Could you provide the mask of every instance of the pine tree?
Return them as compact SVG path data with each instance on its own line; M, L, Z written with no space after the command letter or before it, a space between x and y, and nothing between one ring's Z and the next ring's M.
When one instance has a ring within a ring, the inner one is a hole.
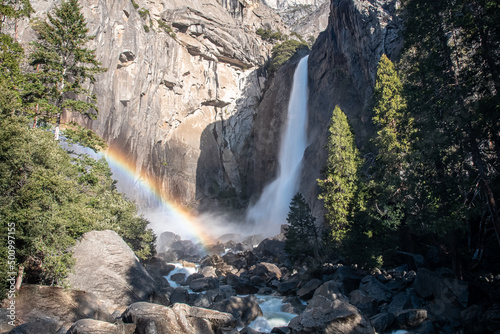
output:
M328 153L327 163L323 172L324 178L317 181L322 191L319 198L323 200L326 211L325 218L326 228L329 232L329 238L335 242L341 242L344 238L349 228L349 222L352 217L353 209L353 200L357 191L357 187L359 175L359 171L362 161L358 150L355 143L355 138L346 116L342 111L339 106L336 106L333 113L329 130L329 137L326 146Z
M56 123L55 138L58 139L62 110L77 112L91 119L95 119L97 111L95 95L91 94L87 85L95 83L95 75L105 71L100 65L96 58L94 49L90 49L85 46L93 37L88 34L87 24L77 0L68 0L63 2L47 15L47 20L34 27L38 34L38 40L33 43L34 52L30 55L32 65L36 71L30 75L32 86L25 98L33 105L37 106L36 110Z
M293 260L301 259L307 256L318 256L319 242L317 230L315 223L316 219L312 214L309 206L301 193L297 193L293 198L290 204L290 210L287 219L288 224L285 234L285 250Z

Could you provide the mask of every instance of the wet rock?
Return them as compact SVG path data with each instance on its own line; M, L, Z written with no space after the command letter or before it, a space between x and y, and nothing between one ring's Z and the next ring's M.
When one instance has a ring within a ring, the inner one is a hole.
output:
M176 273L170 276L170 280L171 280L177 283L178 284L183 285L185 282L186 278L186 274L184 273Z
M309 300L313 295L316 289L323 284L323 281L322 281L318 279L312 279L300 287L300 288L297 292L297 296L302 299L305 300Z
M280 334L291 334L292 332L292 330L288 327L276 327L271 330L271 333Z
M168 282L165 277L175 268L175 266L167 263L163 257L155 256L150 259L144 262L143 263L145 268L157 284L158 288L165 288L170 286Z
M172 244L176 242L181 240L180 236L172 232L165 232L161 233L157 241L157 245L156 250L157 248L157 253L162 253L166 252L170 249Z
M377 313L377 301L364 292L360 290L353 290L349 296L350 303L358 308L363 315L370 317Z
M132 323L136 324L138 333L160 333L164 334L185 333L198 333L215 334L219 328L230 327L234 328L236 321L231 314L200 308L194 307L184 304L175 304L172 308L154 304L139 302L129 306L122 316L124 323Z
M123 334L124 329L116 324L90 319L82 319L73 324L69 330L68 330L67 334Z
M104 305L109 308L110 312L121 307L125 307L136 301L147 301L156 287L156 282L143 267L131 249L115 231L92 231L84 234L82 238L72 249L75 264L68 278L70 286L74 288L94 293L99 298L104 301Z
M250 327L247 326L243 328L239 333L240 334L258 334L262 333Z
M192 281L200 278L204 278L204 276L200 273L194 273L190 275L186 278L186 279L184 283L185 285L189 285Z
M264 315L255 296L239 297L232 296L232 297L212 305L212 309L232 314L237 321L238 326L243 326L247 325L258 317Z
M400 328L406 328L417 327L423 323L427 318L427 310L421 309L412 309L408 310L405 310L399 313L396 317L396 322Z
M299 314L303 312L304 311L306 307L299 298L295 296L291 296L284 299L283 300L283 311L289 313L295 314Z
M391 313L383 312L385 313L380 313L370 318L370 322L374 328L377 333L382 333L387 330L391 326L395 319L394 315L390 314Z

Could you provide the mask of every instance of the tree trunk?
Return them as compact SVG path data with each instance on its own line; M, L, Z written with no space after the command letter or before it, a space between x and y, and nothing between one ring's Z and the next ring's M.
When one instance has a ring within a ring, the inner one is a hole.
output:
M15 290L18 291L20 290L22 283L24 271L24 267L23 266L19 266L18 273L16 280L15 286Z
M58 113L57 116L56 126L54 136L56 141L60 140L59 139L60 127L61 116L61 113Z

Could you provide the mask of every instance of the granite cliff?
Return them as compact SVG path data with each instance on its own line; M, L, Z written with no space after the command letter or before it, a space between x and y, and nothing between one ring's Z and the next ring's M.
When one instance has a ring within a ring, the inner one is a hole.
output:
M316 40L309 59L310 76L309 129L310 145L307 150L301 188L302 192L311 199L316 197L316 179L325 160L323 145L330 116L335 104L340 104L353 123L361 146L370 132L370 100L378 60L383 52L394 58L401 44L397 34L401 25L395 16L396 4L395 0L269 1L245 0L180 0L149 2L122 0L83 0L82 5L99 59L109 70L100 76L93 88L98 97L99 115L97 121L77 120L92 128L108 142L111 151L124 157L136 171L154 180L167 196L182 204L200 208L228 207L245 208L248 201L259 196L262 189L276 174L280 134L286 111L293 72L300 55L294 57L270 78L266 70L273 44L262 40L255 32L260 28L291 34L291 31L304 31L304 36L315 33L330 10L327 28ZM43 1L32 1L38 16L42 16L56 4ZM19 29L21 38L26 42L34 37L26 23ZM74 116L67 115L66 122Z

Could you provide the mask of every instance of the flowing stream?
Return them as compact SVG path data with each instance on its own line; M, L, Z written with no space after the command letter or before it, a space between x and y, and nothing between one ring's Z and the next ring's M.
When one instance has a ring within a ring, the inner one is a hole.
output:
M290 202L298 189L303 157L306 146L307 139L306 135L307 123L308 77L308 68L307 64L308 56L301 59L294 73L293 84L289 101L287 118L285 131L282 138L279 156L279 169L278 174L275 180L264 188L262 195L256 203L248 209L247 216L247 220L254 223L260 228L259 232L266 234L277 235L280 231L280 226L286 222Z

